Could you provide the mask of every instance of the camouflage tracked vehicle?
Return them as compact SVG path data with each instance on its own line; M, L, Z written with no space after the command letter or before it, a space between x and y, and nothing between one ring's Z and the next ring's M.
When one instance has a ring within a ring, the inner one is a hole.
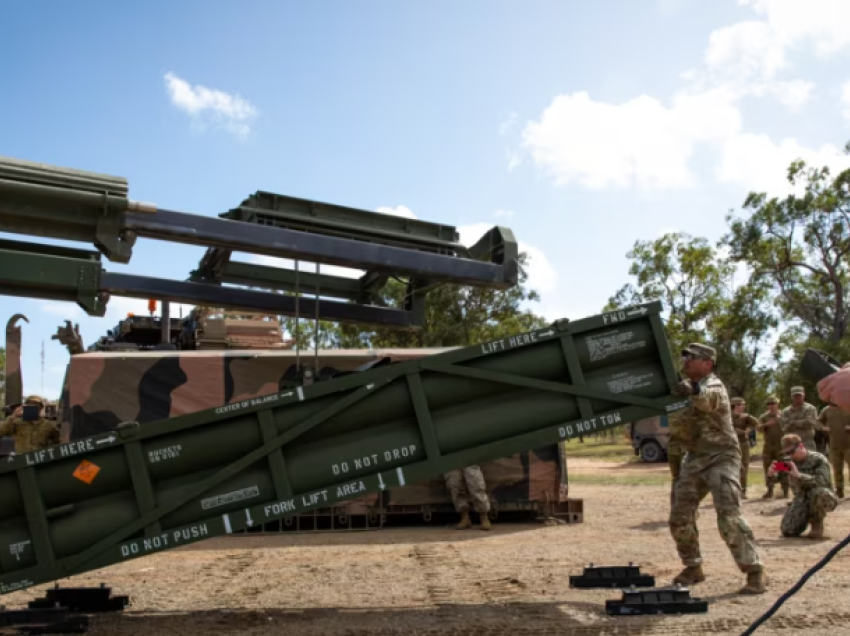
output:
M161 318L130 315L86 351L78 330L67 323L52 337L67 347L72 356L67 369L60 407L63 442L110 431L126 420L145 423L243 401L280 390L291 389L379 366L434 355L449 349L413 349L292 351L292 342L283 340L279 321L267 316L228 317L220 311L195 309L186 319L172 319L170 351L159 342L162 324ZM553 517L569 522L582 522L582 502L568 498L566 459L562 445L555 444L482 464L495 515L526 518ZM380 497L375 495L349 502L346 519L316 513L282 522L267 530L308 530L343 526L376 527L388 519L429 520L442 514L453 515L453 505L443 479L439 478L387 490Z

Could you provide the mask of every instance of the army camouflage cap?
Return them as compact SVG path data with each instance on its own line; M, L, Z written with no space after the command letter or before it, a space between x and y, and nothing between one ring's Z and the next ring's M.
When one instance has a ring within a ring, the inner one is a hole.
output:
M780 444L783 454L787 454L791 452L804 442L802 440L798 435L794 434L787 434L782 437Z
M734 406L742 404L746 404L745 400L743 398L739 397L735 397L730 400L730 404Z
M793 388L792 386L790 393L792 396L795 395L805 395L805 391L803 387L801 386L794 386Z
M777 403L778 405L779 401L777 395L769 395L766 400L766 404Z
M716 362L716 350L713 348L707 345L699 343L691 343L681 351L683 356L688 355L694 356L700 358L709 359L713 362Z
M32 395L25 398L24 403L26 405L38 405L42 407L45 407L44 401L40 396Z

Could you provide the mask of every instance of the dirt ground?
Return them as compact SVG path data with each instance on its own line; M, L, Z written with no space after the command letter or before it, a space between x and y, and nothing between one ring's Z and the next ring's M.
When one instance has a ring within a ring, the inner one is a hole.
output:
M667 586L680 567L666 524L669 502L668 486L572 485L570 496L584 499L584 523L568 525L496 524L489 534L476 529L459 532L449 527L411 528L337 534L221 538L125 563L60 582L63 586L108 584L116 594L129 594L133 605L120 615L94 617L90 633L120 636L151 636L186 634L254 635L277 634L366 636L458 634L472 636L515 634L637 635L642 634L739 634L844 536L850 523L850 503L844 501L828 519L826 540L782 539L777 529L787 500L760 500L764 487L756 486L743 507L756 536L770 577L768 594L754 597L735 595L744 581L719 536L710 496L701 507L699 523L708 580L692 590L692 595L710 601L707 615L614 618L605 615L604 600L620 598L620 591L571 590L568 575L580 574L587 563L615 565L633 562L656 577L656 586ZM757 634L850 634L850 553L844 551L806 584ZM621 465L571 459L570 473L616 472L621 475L665 471L667 466ZM44 593L43 586L6 596L4 602L12 609Z

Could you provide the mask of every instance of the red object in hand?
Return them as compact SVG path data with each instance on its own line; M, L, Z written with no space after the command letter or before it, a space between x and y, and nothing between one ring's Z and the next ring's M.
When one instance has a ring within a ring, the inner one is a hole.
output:
M774 469L778 472L790 472L790 464L786 462L775 461L773 465Z

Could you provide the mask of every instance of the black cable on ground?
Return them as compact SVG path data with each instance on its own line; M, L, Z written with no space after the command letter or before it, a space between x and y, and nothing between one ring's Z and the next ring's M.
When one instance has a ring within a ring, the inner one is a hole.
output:
M836 545L814 566L807 571L793 587L786 592L760 617L746 630L740 636L749 636L755 632L759 627L775 614L778 609L792 596L801 589L808 579L821 569L839 552L850 543L850 534Z

